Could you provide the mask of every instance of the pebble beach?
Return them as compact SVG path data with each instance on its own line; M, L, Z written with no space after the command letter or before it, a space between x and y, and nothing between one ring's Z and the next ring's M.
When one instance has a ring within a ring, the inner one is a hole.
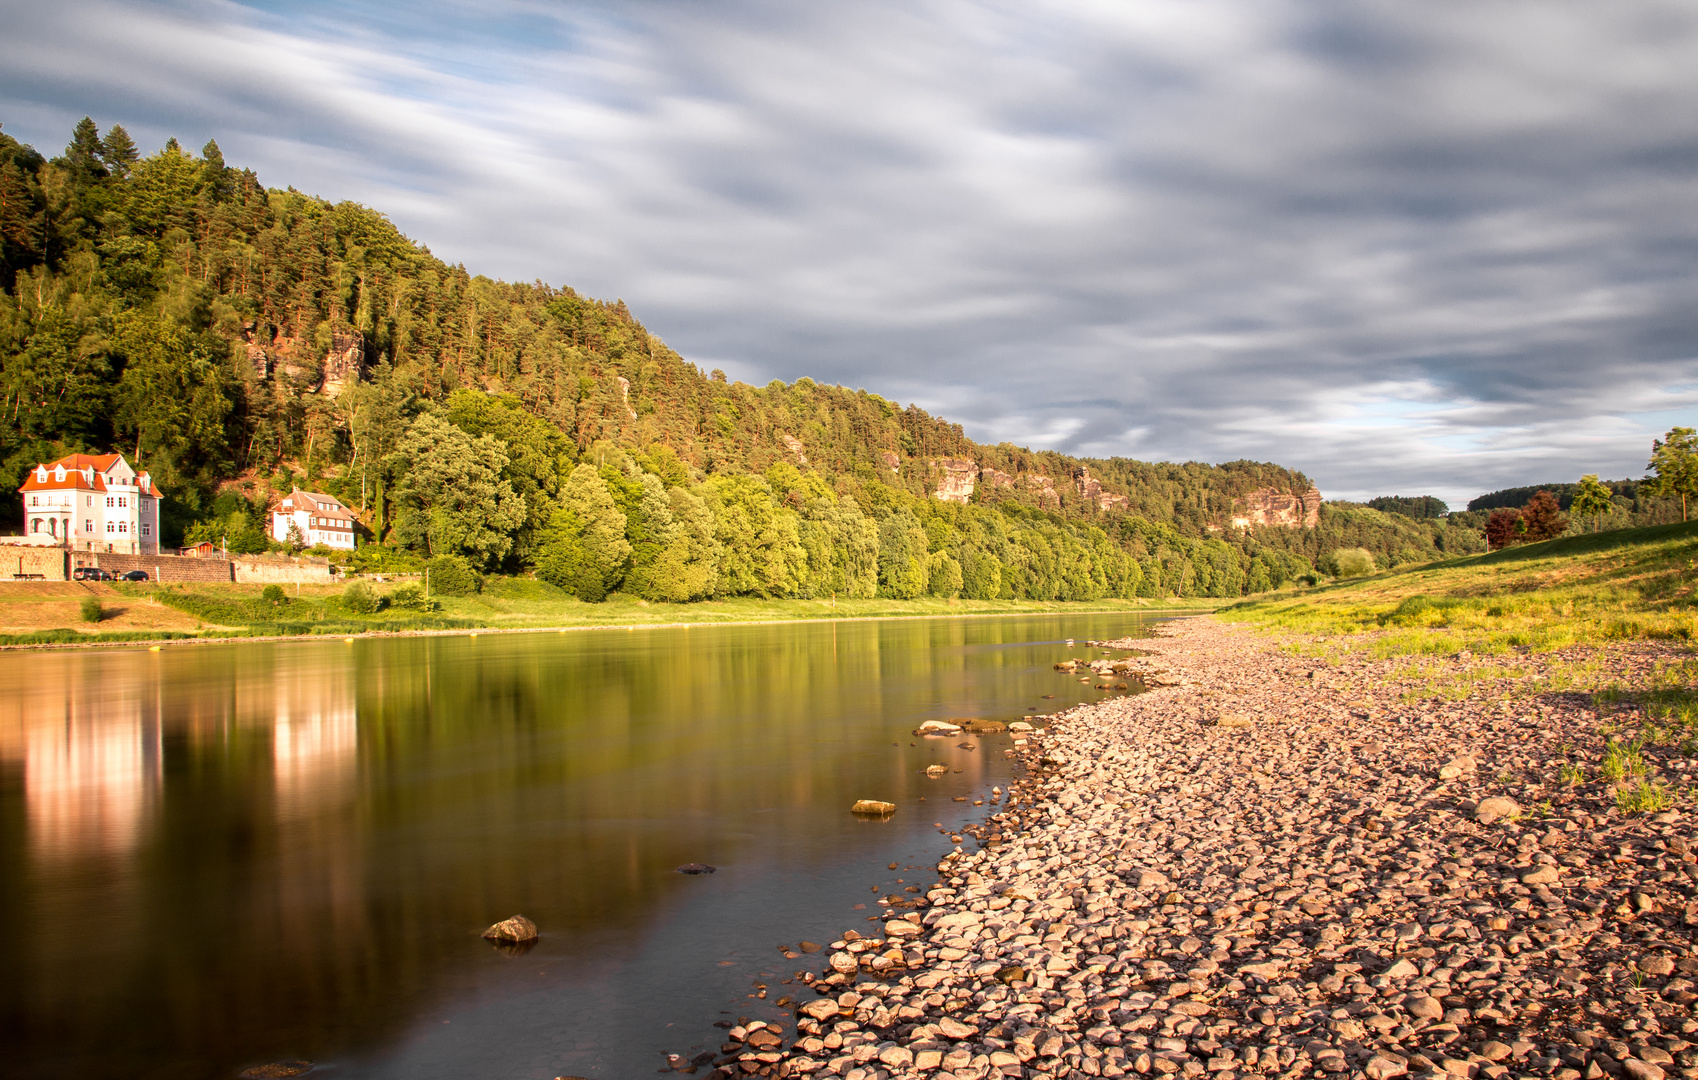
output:
M1644 747L1641 767L1677 796L1659 813L1620 810L1613 787L1588 776L1614 732L1637 729L1636 707L1576 693L1428 695L1436 673L1475 662L1465 654L1431 661L1417 683L1399 663L1350 652L1319 660L1275 636L1200 617L1163 624L1156 636L1090 649L1103 673L1114 656L1153 688L1033 720L1037 730L1016 740L1024 774L968 840L939 862L937 883L921 898L889 898L886 921L831 942L797 1003L794 1029L754 1021L733 1027L713 1061L677 1062L680 1071L868 1080L1208 1076L1226 1080L1315 1076L1697 1080L1698 880L1689 785L1698 775L1678 749ZM1691 654L1637 642L1587 653L1604 678L1632 686L1656 665ZM1531 668L1563 659L1526 657Z

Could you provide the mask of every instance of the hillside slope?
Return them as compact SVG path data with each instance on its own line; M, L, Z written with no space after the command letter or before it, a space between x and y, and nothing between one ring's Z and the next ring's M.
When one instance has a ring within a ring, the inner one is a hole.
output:
M1275 465L1093 461L968 440L959 426L861 390L801 381L753 387L700 371L648 332L622 303L591 300L567 288L496 281L441 262L373 209L263 187L253 172L228 167L214 142L194 157L174 143L143 159L125 133L83 121L63 154L51 161L0 133L0 383L8 423L0 433L1 512L16 520L16 479L29 464L72 450L118 448L147 466L168 493L165 541L198 535L263 545L253 525L271 492L297 484L329 491L357 510L375 538L406 552L464 557L477 569L543 569L582 593L589 563L618 563L587 590L625 587L628 572L695 529L700 550L690 595L785 591L944 588L1039 598L1146 590L1230 596L1305 573L1329 543L1350 541L1393 563L1467 549L1474 534L1435 523L1329 514L1303 474ZM804 522L831 517L827 503L865 520L834 523L810 540ZM748 567L726 553L776 527ZM568 479L587 462L606 490L568 489ZM592 505L607 502L624 518L624 548L603 533L622 530ZM459 505L444 492L487 489L481 501ZM663 491L645 495L643 476L656 477Z

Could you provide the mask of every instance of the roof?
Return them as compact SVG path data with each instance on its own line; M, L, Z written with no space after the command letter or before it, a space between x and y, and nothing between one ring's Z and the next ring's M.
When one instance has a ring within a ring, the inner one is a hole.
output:
M354 515L335 497L325 494L294 489L291 493L279 502L273 512L282 512L284 506L288 504L291 510L299 511L303 510L313 514L354 521ZM303 501L310 501L311 505L303 505Z
M38 464L29 469L19 492L77 490L104 492L109 490L104 474L124 459L120 453L101 455L71 454L52 462ZM140 473L135 476L136 489L143 495L162 497L148 473ZM56 480L50 473L62 467L67 473L64 481ZM45 481L37 480L38 473L45 468L50 474ZM87 479L86 472L93 469L93 481Z

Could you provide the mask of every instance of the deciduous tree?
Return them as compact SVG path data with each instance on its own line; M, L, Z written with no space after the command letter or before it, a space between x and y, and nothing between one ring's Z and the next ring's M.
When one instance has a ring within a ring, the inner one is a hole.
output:
M1682 509L1682 521L1688 520L1688 499L1698 498L1698 430L1678 426L1671 429L1662 440L1654 440L1651 458L1647 466L1654 475L1645 481L1653 493L1666 498L1679 497Z

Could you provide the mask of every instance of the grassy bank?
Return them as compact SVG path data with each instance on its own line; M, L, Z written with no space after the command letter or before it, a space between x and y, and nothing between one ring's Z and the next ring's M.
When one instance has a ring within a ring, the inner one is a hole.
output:
M1249 600L1222 610L1221 617L1261 627L1327 636L1373 635L1361 643L1376 655L1504 654L1520 650L1549 651L1574 645L1626 640L1667 639L1689 641L1698 636L1698 521L1570 537L1355 579L1296 595Z
M434 598L422 606L407 586L375 587L378 611L353 611L342 586L289 586L267 598L260 585L125 585L102 587L130 609L156 608L178 620L173 630L144 631L76 629L76 598L69 596L49 603L34 597L30 613L40 626L8 626L16 632L0 634L0 647L81 644L190 638L239 638L410 633L768 622L819 619L950 617L1019 614L1214 610L1219 600L1106 600L1087 602L920 600L807 600L744 598L679 605L652 603L618 595L600 603L586 603L544 583L526 579L492 579L481 595Z

